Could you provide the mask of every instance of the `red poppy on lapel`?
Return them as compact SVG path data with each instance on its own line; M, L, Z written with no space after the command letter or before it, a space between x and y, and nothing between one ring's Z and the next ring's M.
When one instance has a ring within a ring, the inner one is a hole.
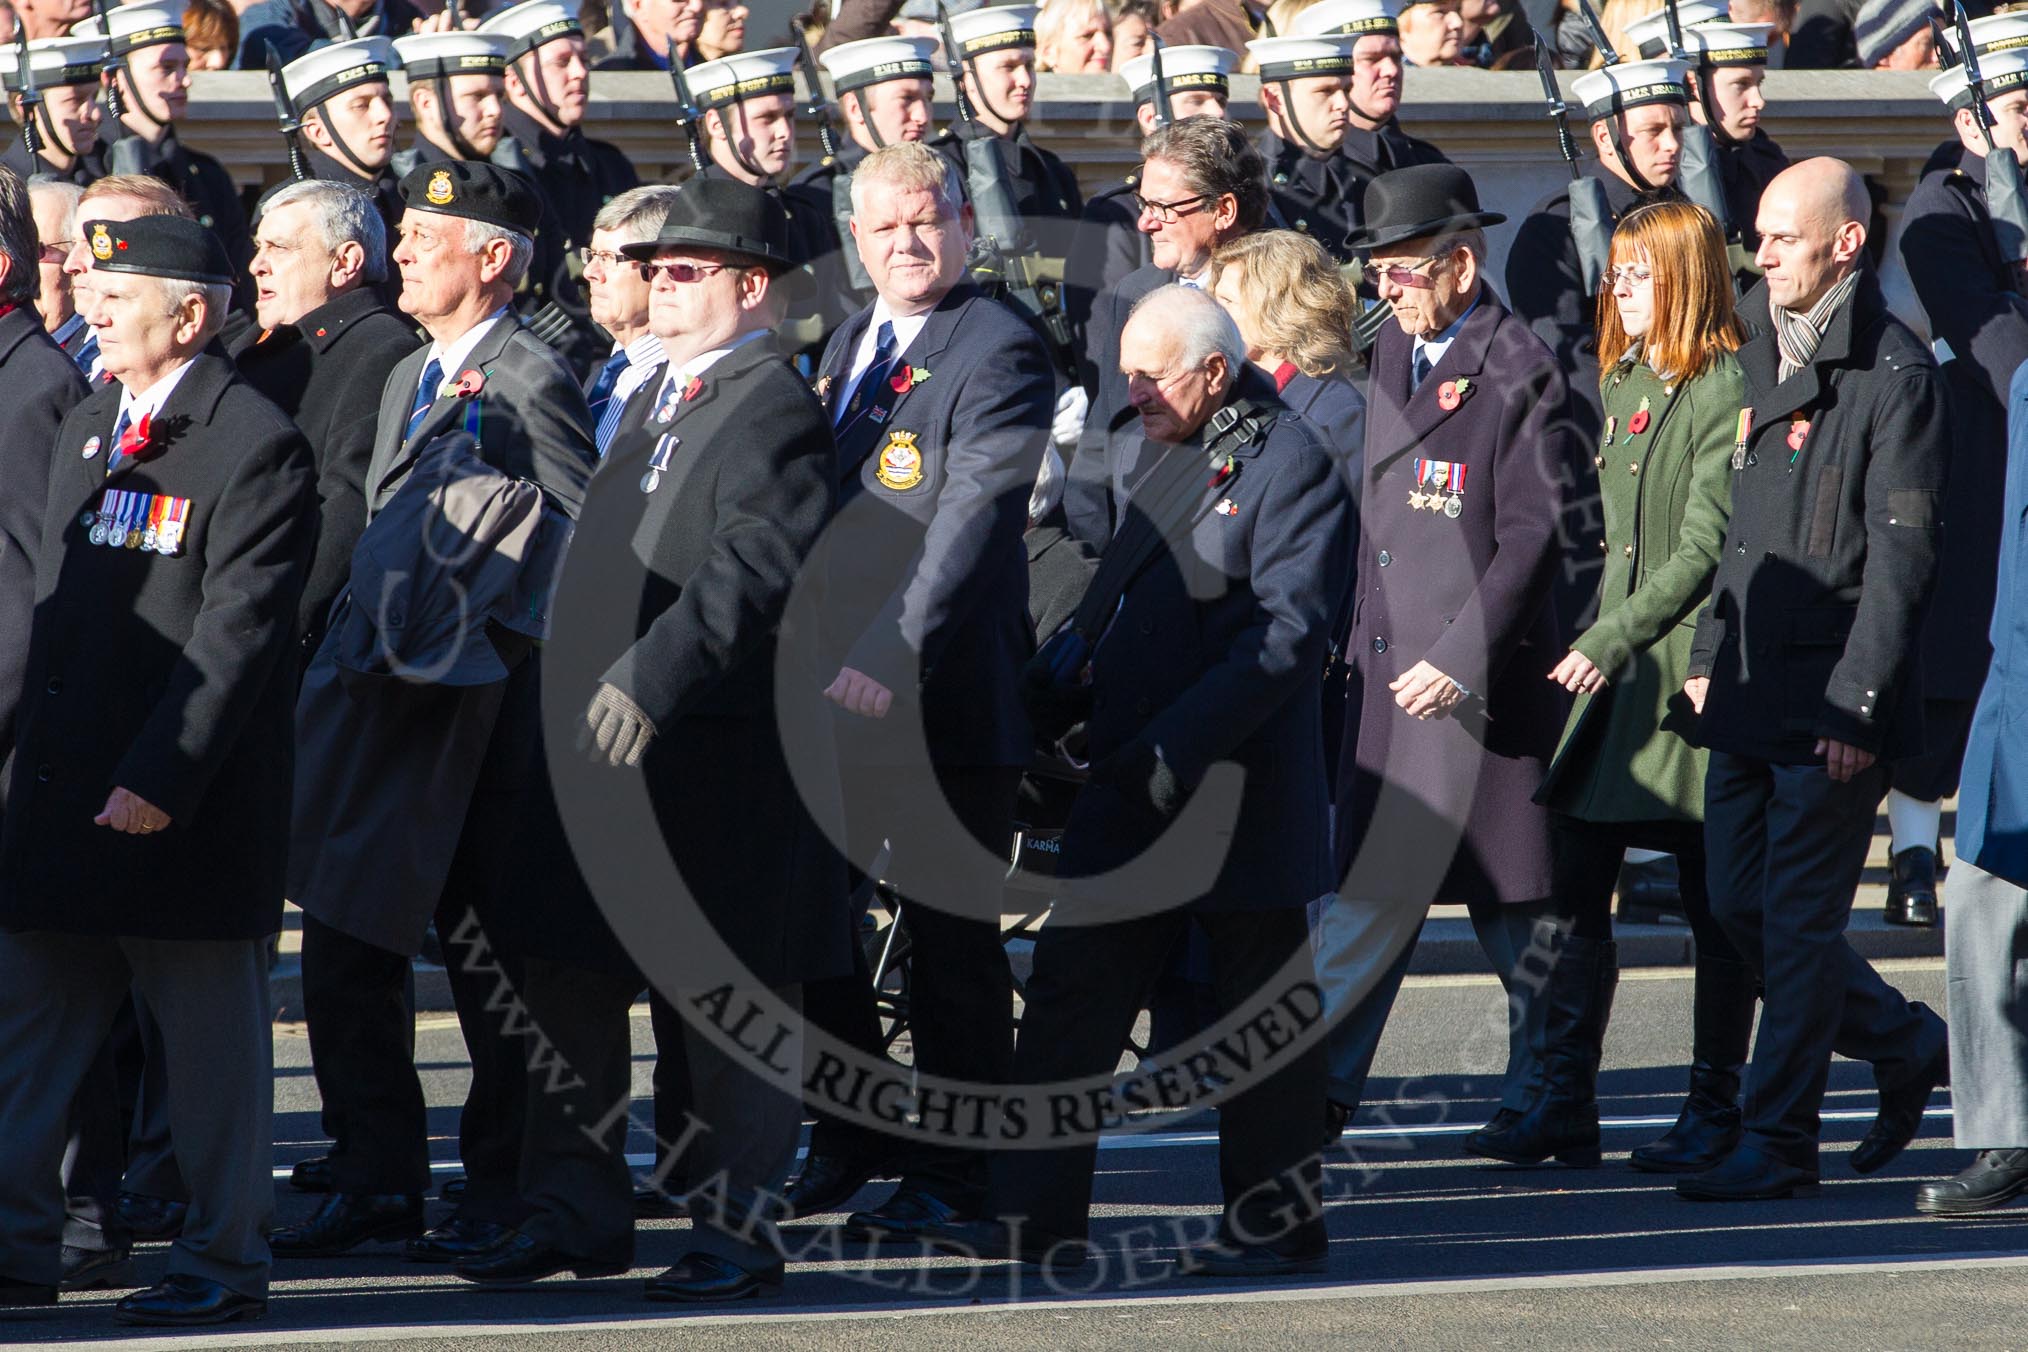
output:
M1439 388L1437 399L1440 409L1447 412L1454 411L1471 391L1472 385L1469 379L1446 380Z
M456 397L468 397L476 395L483 389L486 377L478 368L469 368L461 373L451 392Z
M689 378L682 391L682 398L684 402L691 402L701 394L704 387L700 377L694 375Z
M162 448L152 444L152 412L145 414L136 422L129 425L123 434L116 448L116 456L138 461L145 460L158 453Z
M1628 434L1636 436L1643 434L1647 429L1651 420L1649 411L1644 408L1637 411L1629 420L1627 427Z
M898 394L906 394L916 385L930 378L931 373L927 369L910 366L903 366L889 380L890 387Z
M1216 488L1224 484L1235 473L1235 463L1232 455L1226 454L1222 464L1218 466L1208 482L1208 487Z
M1792 419L1786 439L1786 443L1792 451L1801 451L1812 424L1807 418L1797 417Z

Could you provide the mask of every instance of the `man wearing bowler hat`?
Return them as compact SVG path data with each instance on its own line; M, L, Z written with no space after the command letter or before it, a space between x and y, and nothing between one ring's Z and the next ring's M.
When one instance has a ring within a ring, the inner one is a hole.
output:
M532 1214L500 1247L457 1264L457 1275L482 1284L517 1285L567 1271L583 1276L623 1272L634 1260L634 1194L625 1154L631 1069L628 1010L648 980L683 1012L681 1045L694 1130L672 1146L669 1170L696 1181L686 1251L645 1289L649 1300L704 1303L752 1296L780 1285L785 1264L774 1222L800 1129L801 984L851 971L843 863L805 807L805 794L836 792L819 667L808 645L792 641L783 613L837 499L833 440L822 405L775 345L785 276L794 270L786 211L764 189L716 176L694 180L675 196L659 236L621 250L653 273L649 327L663 341L668 374L635 394L591 485L558 596L546 661L543 734L524 743L523 783L540 787L521 818L538 838L567 819L570 850L519 849L512 857L518 906L498 937L526 962L522 991L534 1023L573 1073L570 1084L532 1087L521 1187ZM629 952L606 921L614 915L642 916L685 939ZM756 1010L737 1056L702 1028Z
M1330 1121L1338 1126L1360 1101L1374 1051L1430 905L1464 903L1495 972L1518 1000L1517 964L1531 942L1530 906L1550 894L1548 815L1533 802L1564 718L1561 694L1546 678L1558 650L1549 600L1559 549L1560 476L1545 471L1580 452L1560 414L1567 390L1552 353L1493 293L1485 278L1486 229L1505 217L1481 210L1471 177L1452 165L1397 169L1374 181L1358 246L1371 256L1366 268L1398 321L1376 340L1368 401L1356 599L1345 661L1359 672L1360 708L1348 711L1337 796L1336 859L1339 888L1320 924L1318 967L1330 1015ZM1528 1077L1523 1017L1515 1014L1502 1104L1520 1110Z
M293 730L295 615L316 525L313 456L299 431L222 357L205 352L225 320L234 273L217 238L194 221L160 214L122 223L88 219L80 227L92 260L92 317L113 380L74 407L57 433L40 544L37 595L0 861L0 1022L9 1054L0 1065L0 1121L7 1123L7 1159L0 1171L0 1304L54 1303L65 1208L59 1179L68 1115L81 1080L131 988L154 1013L174 1090L167 1110L191 1205L161 1281L114 1308L121 1322L163 1325L213 1324L264 1313L270 1265L272 1056L266 946L281 924Z
M409 964L434 918L473 1069L458 1141L468 1180L453 1219L407 1247L410 1260L447 1263L498 1240L521 1216L515 1181L523 1117L524 1045L518 1030L510 1035L498 990L515 975L492 951L485 932L503 895L505 848L517 834L518 756L535 733L538 649L518 635L490 633L506 677L477 685L341 677L336 642L327 640L306 671L301 705L302 769L290 856L291 896L304 910L304 997L314 1069L335 1142L327 1170L331 1197L315 1217L276 1235L276 1253L311 1258L420 1232L429 1173L425 1104L412 1061L412 1016L400 995ZM399 185L406 204L394 257L400 269L400 306L432 339L389 374L364 485L368 532L437 437L466 432L487 467L540 488L546 509L574 519L595 459L588 406L577 380L559 356L520 327L507 307L530 262L540 203L521 176L480 161L418 165ZM343 716L314 719L335 688ZM381 598L352 596L344 605L379 605ZM346 628L334 613L332 640Z

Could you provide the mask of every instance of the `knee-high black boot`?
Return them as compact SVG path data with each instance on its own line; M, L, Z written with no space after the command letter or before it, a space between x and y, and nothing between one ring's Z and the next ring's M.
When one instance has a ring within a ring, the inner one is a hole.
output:
M1693 1001L1693 1051L1689 1094L1676 1124L1662 1137L1633 1151L1629 1163L1639 1171L1689 1174L1710 1168L1732 1152L1741 1137L1740 1084L1754 1022L1758 980L1747 963L1699 956L1696 962Z
M1469 1153L1512 1163L1535 1164L1549 1158L1584 1167L1597 1166L1601 1156L1596 1088L1602 1045L1618 979L1616 943L1566 936L1546 990L1537 998L1543 1001L1545 1051L1542 1066L1542 1090L1514 1123L1503 1131L1478 1132L1467 1146Z

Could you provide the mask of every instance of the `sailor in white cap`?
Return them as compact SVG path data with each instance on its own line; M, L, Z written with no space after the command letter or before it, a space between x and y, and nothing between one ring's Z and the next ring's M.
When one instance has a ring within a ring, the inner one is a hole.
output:
M1364 224L1363 202L1367 186L1379 174L1412 165L1447 162L1447 157L1432 143L1407 134L1399 125L1396 115L1404 94L1406 65L1399 34L1397 0L1321 0L1292 19L1289 29L1294 36L1340 36L1354 39L1348 125L1339 151L1357 171L1348 189L1349 220L1354 229Z
M97 16L77 24L73 36L107 38L110 56L120 60L121 70L117 77L124 113L101 127L105 166L108 174L152 174L177 190L192 206L201 224L217 232L236 271L242 271L252 259L253 245L237 185L217 159L183 145L174 126L186 108L190 66L179 5L125 4L107 10L103 29Z
M1096 295L1153 260L1148 236L1138 231L1139 208L1135 198L1140 180L1138 166L1121 180L1088 198L1065 266L1065 301L1069 315L1081 326L1088 318ZM1169 120L1178 121L1191 116L1225 117L1229 98L1229 76L1239 63L1236 52L1214 45L1164 45L1160 52L1162 86L1167 91ZM1132 92L1140 134L1145 137L1156 129L1157 86L1152 52L1122 62L1118 71ZM1372 3L1378 0L1327 0L1319 8L1338 3Z
M503 134L507 39L499 34L477 31L416 33L393 41L408 78L409 98L418 136L414 146L395 155L392 166L398 178L419 164L489 159L499 145Z
M1269 127L1258 143L1268 167L1274 211L1282 225L1313 236L1342 263L1354 259L1346 239L1356 224L1353 204L1358 201L1358 174L1341 152L1350 124L1355 49L1363 39L1351 33L1326 34L1255 39L1246 44L1257 65L1261 81L1259 98Z
M1648 195L1675 195L1688 96L1683 64L1671 61L1632 61L1582 74L1572 87L1591 119L1590 134L1599 161L1584 171L1603 184L1610 217L1615 221ZM1510 305L1552 349L1568 379L1573 414L1584 436L1595 441L1603 424L1594 336L1596 298L1584 287L1580 257L1570 229L1570 192L1566 186L1538 205L1517 231L1509 253L1505 277Z
M1663 6L1626 24L1621 54L1624 61L1672 58L1677 55L1670 50L1668 34L1668 10ZM1707 23L1730 23L1729 0L1680 0L1675 9L1687 50L1689 29Z
M954 77L961 71L963 91L973 115L971 122L961 120L930 142L968 174L974 144L995 143L1016 212L1037 236L1052 232L1038 230L1033 223L1042 218L1076 219L1083 203L1075 175L1060 158L1028 137L1025 127L1035 95L1035 23L1039 5L989 5L950 17L950 32L956 48ZM1067 230L1043 242L1043 253L1060 259L1069 243Z
M391 239L403 210L396 177L389 169L400 119L390 92L390 74L402 65L392 42L385 38L365 38L318 47L286 65L281 72L285 94L302 126L303 154L312 177L349 183L374 197Z
M101 39L64 37L35 40L25 44L30 66L25 75L19 64L20 45L11 43L0 47L0 77L14 121L25 129L22 136L8 138L0 163L26 179L39 174L85 186L105 173L100 155L96 153L102 116L95 97L100 83L105 47ZM31 134L37 149L28 149Z
M869 301L873 292L846 225L852 213L850 186L853 174L866 155L886 144L924 140L932 128L933 62L939 43L934 36L885 36L837 45L817 59L831 79L847 138L834 154L806 170L783 191L794 221L824 245L815 264L826 338L830 330Z
M1752 224L1762 191L1789 163L1789 158L1761 126L1767 103L1763 90L1772 25L1705 22L1685 29L1682 38L1691 63L1687 75L1692 82L1690 108L1692 119L1711 128L1726 197L1729 242L1739 245L1738 263L1749 263L1760 239Z
M794 140L796 48L779 47L737 54L691 67L686 73L689 90L698 112L709 157L717 170L740 181L762 187L775 185L793 160Z

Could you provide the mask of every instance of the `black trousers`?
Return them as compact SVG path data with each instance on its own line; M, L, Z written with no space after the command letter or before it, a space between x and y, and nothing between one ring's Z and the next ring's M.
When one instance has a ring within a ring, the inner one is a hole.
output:
M335 1190L355 1194L422 1194L430 1188L426 1103L414 1062L414 1016L404 992L412 960L339 931L306 914L303 927L304 1004L314 1072L334 1144L330 1162ZM526 1094L526 1031L507 1031L520 964L490 946L465 904L441 903L434 921L445 951L451 990L472 1067L472 1079L460 1118L459 1152L468 1179L458 1216L512 1225L526 1213L516 1191Z
M1554 893L1545 905L1545 914L1563 923L1577 937L1604 941L1611 938L1611 903L1626 849L1639 848L1671 854L1677 860L1683 902L1700 957L1739 962L1739 953L1712 915L1708 887L1705 835L1702 823L1682 821L1592 822L1557 812L1552 817L1552 872Z
M1764 1003L1743 1099L1746 1142L1802 1169L1816 1167L1821 1108L1833 1052L1872 1063L1877 1084L1890 1090L1915 1080L1943 1049L1947 1033L1942 1019L1919 1003L1908 1002L1853 950L1844 935L1889 771L1878 763L1843 784L1834 782L1822 766L1789 766L1714 751L1706 781L1706 835L1713 914L1762 981Z
M642 989L638 977L527 958L523 970L523 998L544 1050L530 1059L527 1123L519 1186L531 1212L520 1228L533 1238L587 1261L631 1265L634 1254L633 1182L625 1151L632 1112L630 1007ZM683 1192L682 1178L699 1187L686 1252L709 1252L756 1271L779 1272L784 1263L775 1224L781 1187L793 1160L802 1115L796 1097L758 1079L665 1005L657 1027L658 1071L683 1076L683 1122L666 1122L662 1096L656 1095L656 1134L678 1154L663 1189L673 1194ZM772 992L793 1009L799 997L796 986Z
M1208 937L1221 1013L1238 1009L1264 990L1294 952L1307 952L1310 943L1304 906L1248 912L1168 912L1104 926L1045 925L1037 942L1012 1077L1021 1085L1045 1085L1112 1072L1138 1014L1186 927L1195 920ZM1314 1202L1321 1184L1320 1119L1325 1092L1325 1059L1321 1037L1301 1052L1286 1052L1283 1066L1221 1106L1219 1117L1221 1187L1226 1207L1221 1232L1292 1253L1317 1251L1325 1245L1323 1217ZM1085 1239L1098 1149L1095 1141L1055 1150L1006 1149L993 1157L989 1206L992 1214L1054 1239Z
M904 897L903 914L911 946L909 1023L916 1068L927 1074L992 1083L1005 1082L1013 1060L1013 982L998 923L956 916ZM899 774L851 766L845 773L847 828L852 859L871 860L883 838L891 844L891 872L905 870L917 791ZM981 846L1003 861L1011 851L1014 807L1022 772L1015 767L938 768L937 782L954 816ZM852 916L855 970L848 976L804 985L804 1011L809 1024L873 1056L881 1051L872 975L856 936L863 911ZM980 1152L912 1141L901 1161L904 1179L965 1210L978 1206L984 1195L987 1165ZM819 1114L810 1153L865 1159L892 1157L894 1146L866 1127ZM966 889L1000 895L1005 865L969 880Z

